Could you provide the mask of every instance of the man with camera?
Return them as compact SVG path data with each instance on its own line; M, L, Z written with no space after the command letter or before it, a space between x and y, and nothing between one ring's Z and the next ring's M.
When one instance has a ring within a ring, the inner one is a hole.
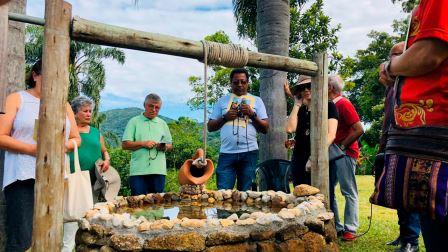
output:
M232 93L224 96L219 99L215 105L207 125L210 132L220 130L221 144L217 170L217 185L218 189L233 189L237 180L237 190L249 190L254 177L258 155L257 132L266 134L269 126L265 107L261 98L248 93L249 79L249 74L247 69L233 69L230 75L231 87Z
M141 114L130 119L125 129L122 139L122 147L123 149L132 151L129 182L132 195L138 195L152 193L159 193L164 191L166 171L166 162L165 151L172 151L172 138L168 127L165 121L158 116L162 103L161 98L156 94L151 93L147 95L143 104L145 111Z

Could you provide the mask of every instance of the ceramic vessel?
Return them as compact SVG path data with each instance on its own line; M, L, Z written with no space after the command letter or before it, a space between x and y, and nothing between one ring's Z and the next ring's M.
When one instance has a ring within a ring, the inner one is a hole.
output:
M204 158L204 152L202 149L198 149L192 159L186 160L180 169L178 175L178 180L180 185L185 185L187 184L192 185L196 185L205 184L212 175L214 171L214 167L213 163L210 159L206 159L207 164L203 167L199 166L193 164L193 162L199 158Z

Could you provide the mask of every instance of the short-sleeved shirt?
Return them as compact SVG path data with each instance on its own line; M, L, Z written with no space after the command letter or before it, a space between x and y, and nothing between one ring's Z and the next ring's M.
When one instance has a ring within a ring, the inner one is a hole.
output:
M143 113L130 119L125 129L122 139L122 141L154 141L158 143L172 143L172 138L168 126L164 120L158 117L153 119L149 119L143 115ZM130 176L155 174L166 175L166 159L165 152L156 150L156 148L149 149L145 148L142 148L132 151L130 167Z
M251 120L246 117L239 117L236 119L225 123L220 130L221 145L220 150L221 153L239 153L258 150L257 136L257 132ZM260 119L268 119L265 106L260 97L249 94L242 96L237 96L233 93L222 97L218 100L214 107L212 114L210 115L210 119L215 120L221 117L228 112L231 106L240 106L242 102L246 104L250 105Z
M352 125L360 121L360 119L352 103L345 97L341 97L338 101L335 102L339 117L338 122L338 126L335 141L336 144L340 144L353 130ZM356 139L350 146L346 146L346 154L356 160L359 156L360 151L359 150L358 142Z
M445 60L437 69L423 75L404 78L397 91L399 102L396 106L394 115L396 125L401 128L411 128L432 126L435 127L448 127L448 60ZM448 0L422 0L413 12L412 17L411 28L409 33L408 46L412 47L415 42L425 39L436 39L448 43L448 17L447 13L448 7Z
M296 130L295 135L295 145L293 153L294 158L296 162L300 163L304 169L306 162L311 154L310 128L311 116L311 111L309 111L305 105L302 105L298 112L298 121ZM338 112L334 103L331 100L328 104L328 119L334 119L338 120Z

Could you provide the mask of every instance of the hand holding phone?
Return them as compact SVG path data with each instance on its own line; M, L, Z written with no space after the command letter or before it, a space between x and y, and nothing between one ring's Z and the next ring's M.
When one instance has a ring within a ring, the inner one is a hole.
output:
M156 149L159 151L166 151L166 143L161 143L163 142L159 143L158 142Z

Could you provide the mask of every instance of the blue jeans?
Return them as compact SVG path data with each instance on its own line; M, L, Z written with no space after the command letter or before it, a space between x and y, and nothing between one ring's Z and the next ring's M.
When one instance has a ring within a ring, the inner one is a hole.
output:
M236 181L237 181L237 189L241 191L245 191L250 189L253 180L255 176L255 173L258 156L258 149L253 151L246 152L240 153L220 153L218 162L218 166L216 171L217 177L217 185L218 189L233 189Z
M409 213L404 210L400 209L397 210L398 218L398 223L400 227L400 237L402 244L405 244L409 243L412 245L418 245L418 240L420 232L420 225L419 214L415 213Z
M428 215L420 214L420 221L421 229L425 245L426 251L431 252L438 252L447 251L446 247L448 236L448 219L445 219L445 223L439 220L432 220Z
M358 194L355 176L356 164L356 160L349 156L344 156L344 157L330 163L330 208L334 213L336 228L337 231L346 231L356 233L356 231L359 226L359 217ZM335 198L335 188L338 182L339 182L342 195L345 197L344 224L343 226L340 220L338 210L337 202Z
M160 193L164 192L165 182L165 175L153 174L149 174L151 175L144 175L130 176L129 178L129 182L131 190L131 195L139 195L151 193Z

